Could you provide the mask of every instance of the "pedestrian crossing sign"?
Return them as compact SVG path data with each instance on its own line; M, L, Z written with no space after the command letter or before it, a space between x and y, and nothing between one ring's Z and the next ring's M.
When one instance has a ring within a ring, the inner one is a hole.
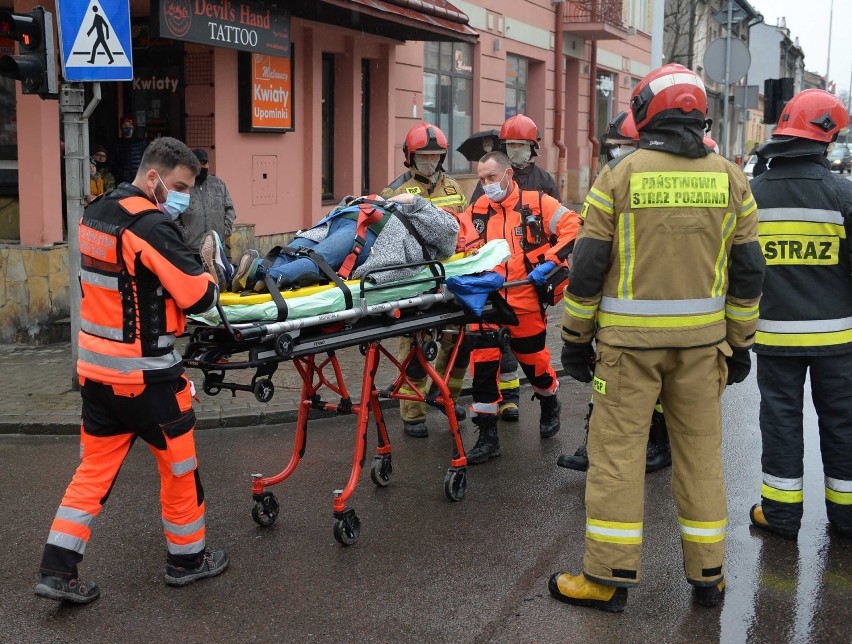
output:
M67 81L116 81L133 80L129 0L57 0L57 7L63 78Z

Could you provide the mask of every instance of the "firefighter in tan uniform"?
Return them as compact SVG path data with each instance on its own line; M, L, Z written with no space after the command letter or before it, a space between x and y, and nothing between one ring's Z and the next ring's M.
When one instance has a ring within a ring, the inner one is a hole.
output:
M393 181L380 194L385 199L404 193L425 197L434 205L458 214L465 211L467 202L461 187L455 179L444 173L442 165L446 157L448 145L445 135L437 126L423 122L411 128L407 134L403 145L404 165L409 169ZM404 400L399 403L405 433L413 437L428 437L428 429L426 425L427 407L425 403ZM448 386L452 396L455 400L460 393L470 354L466 351L460 353L450 375ZM444 375L455 338L450 334L445 334L441 341L435 365L437 372ZM424 392L428 384L426 375L419 363L415 360L408 367L406 375ZM411 339L404 337L400 339L399 354L400 360L404 359L410 351ZM463 420L467 417L463 406L456 404L456 419ZM401 393L413 393L409 388L403 386Z
M584 222L575 246L563 320L563 366L574 379L591 381L594 359L594 405L588 441L589 468L586 491L585 553L582 574L555 573L548 582L551 595L565 602L618 613L625 608L628 589L639 583L643 527L645 452L651 416L658 396L666 412L673 460L672 486L677 506L685 573L700 606L715 607L723 600L727 509L721 457L721 397L726 384L743 381L750 368L748 349L753 344L765 264L757 239L757 209L746 179L740 169L706 147L702 140L707 101L702 79L682 65L670 64L652 72L635 88L631 104L640 137L639 149L606 165L586 198L583 211Z

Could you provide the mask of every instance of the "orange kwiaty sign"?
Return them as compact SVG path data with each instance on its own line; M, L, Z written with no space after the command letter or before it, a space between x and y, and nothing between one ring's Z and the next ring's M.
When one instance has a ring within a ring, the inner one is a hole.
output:
M292 107L292 88L291 59L262 54L252 54L252 106L251 123L254 128L289 130L293 128Z

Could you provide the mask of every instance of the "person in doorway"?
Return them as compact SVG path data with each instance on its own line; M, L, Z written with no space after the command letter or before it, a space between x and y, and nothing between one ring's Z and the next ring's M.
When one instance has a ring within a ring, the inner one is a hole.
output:
M673 461L672 486L677 506L685 574L697 604L708 608L720 605L725 591L726 494L721 457L721 400L725 385L743 381L750 370L749 348L753 342L765 264L757 236L757 208L742 170L703 144L707 97L701 77L679 64L669 64L651 72L635 88L630 105L640 137L639 149L604 167L584 201L584 221L573 254L569 283L565 290L561 360L568 375L582 382L594 382L594 404L588 440L589 468L586 485L585 554L581 573L554 572L548 583L550 594L562 602L612 612L624 611L628 589L640 583L646 451L649 422L658 398L666 411Z
M495 150L483 156L478 165L478 174L485 192L466 212L483 241L502 238L509 243L511 255L507 261L494 269L508 281L531 280L530 284L504 289L501 293L518 318L516 324L505 325L510 335L509 345L529 381L540 404L539 431L541 438L550 438L559 431L561 407L557 396L559 382L550 361L550 353L546 345L546 312L535 285L545 283L547 277L559 266L565 263L571 251L580 223L578 215L562 205L555 199L539 191L522 191L514 180L514 170L508 155ZM502 393L500 386L500 346L493 334L483 333L472 344L471 359L473 378L473 394L472 419L479 432L478 440L466 455L469 464L481 464L501 455L497 425Z
M108 152L105 146L97 144L92 147L92 158L95 162L97 171L103 182L104 192L107 192L115 188L116 184L115 178L111 171L108 156Z
M609 124L603 145L611 163L636 149L640 138L632 113L629 109L618 113ZM662 408L658 401L652 414L648 443L646 453L646 474L671 466L671 453L665 419ZM586 444L588 439L590 417L595 405L590 401L588 413L585 418L584 441L572 455L562 453L557 460L558 466L577 471L587 472L589 463Z
M142 157L147 146L147 141L136 137L136 119L131 115L123 115L120 120L120 138L116 141L112 157L114 174L118 182L134 182Z
M843 537L852 537L852 371L849 367L852 354L852 208L852 183L832 174L826 155L850 119L841 99L825 90L809 89L796 94L784 107L771 138L757 149L758 156L769 160L769 169L752 180L751 186L760 211L760 241L768 264L756 333L757 381L761 396L762 474L761 499L749 512L754 527L792 540L797 538L803 514L804 435L803 430L804 386L808 379L819 422L819 445L822 458L826 512L831 529Z
M200 169L194 185L190 191L190 204L186 211L178 218L177 223L183 230L185 241L190 248L198 250L200 257L205 254L202 249L205 243L208 245L216 243L211 233L215 233L224 245L226 257L230 262L230 248L228 240L231 234L236 216L234 205L226 185L222 179L209 173L209 159L206 151L202 149L192 150L200 164Z
M145 441L156 459L161 481L162 524L167 547L165 582L171 586L182 586L223 572L230 561L226 552L206 548L205 504L194 443L195 414L192 408L193 386L184 373L181 356L174 348L175 337L184 332L186 313L201 313L213 306L218 292L214 282L194 259L173 221L186 208L199 166L190 149L178 140L163 136L146 149L133 184L125 183L88 206L80 223L82 305L77 369L82 395L81 461L54 517L42 557L35 594L48 599L81 604L96 600L100 592L96 583L80 579L78 572L96 518L105 504L123 462L137 437Z
M424 122L416 125L407 132L403 146L404 165L408 170L396 178L380 193L385 200L401 194L411 194L421 196L436 206L458 214L464 212L467 202L461 186L454 178L446 174L443 167L448 149L448 143L445 135L437 126ZM404 432L411 437L424 438L428 436L428 428L426 424L427 406L424 402L401 400L400 408ZM461 391L467 364L462 360L457 362L449 377L448 385L452 398L456 401ZM453 339L449 333L443 336L435 363L436 371L444 376L452 347ZM424 392L429 383L425 372L417 361L411 361L406 372L408 378ZM401 361L410 353L411 339L402 336L399 345L398 355ZM455 404L457 420L464 420L467 414L461 405ZM414 394L413 390L406 386L399 393Z

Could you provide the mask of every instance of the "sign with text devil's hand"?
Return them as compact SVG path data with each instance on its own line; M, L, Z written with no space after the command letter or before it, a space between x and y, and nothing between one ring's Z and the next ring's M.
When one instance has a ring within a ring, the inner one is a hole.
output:
M262 132L281 133L294 130L293 101L292 57L280 57L257 53L241 53L238 58L239 116L239 132Z

